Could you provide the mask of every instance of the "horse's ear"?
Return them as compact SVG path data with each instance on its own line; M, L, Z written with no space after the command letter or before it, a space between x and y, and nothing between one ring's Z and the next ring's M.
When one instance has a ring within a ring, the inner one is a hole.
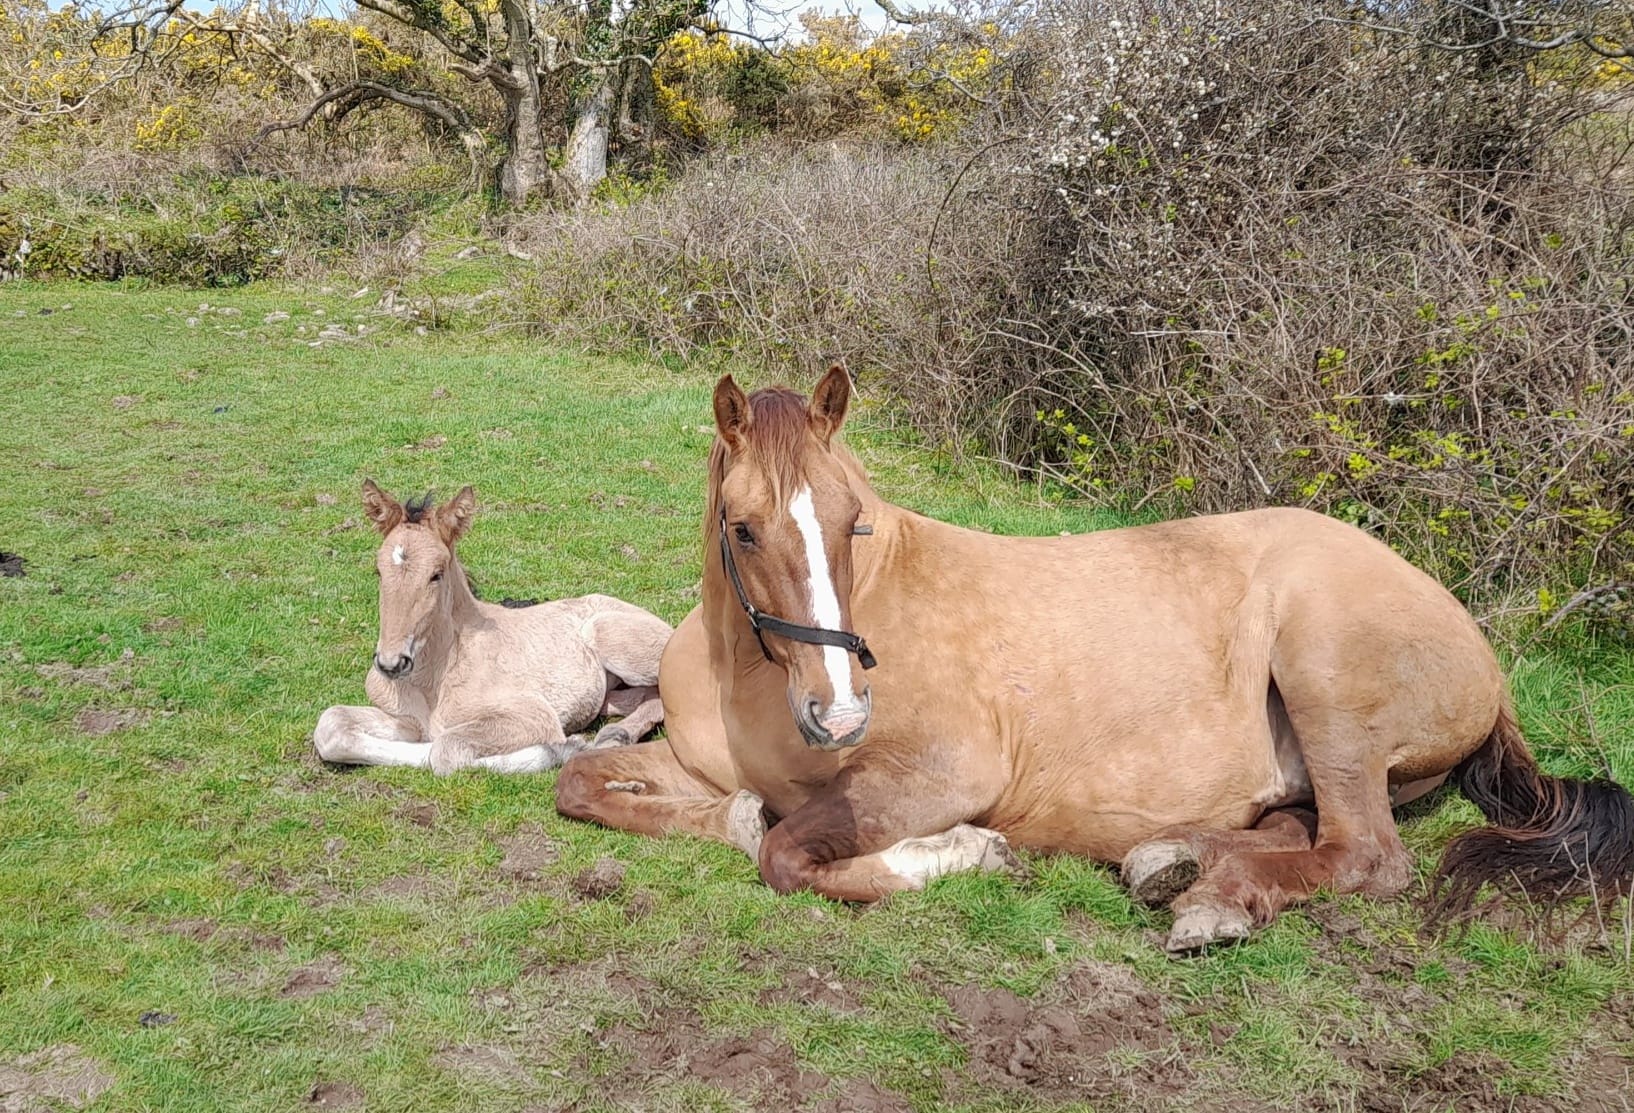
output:
M435 521L438 534L446 545L452 547L468 530L476 509L474 490L470 485L465 485L453 498L435 511Z
M739 452L745 442L751 421L751 413L747 397L729 373L719 380L715 389L713 402L717 431L732 452Z
M814 390L808 410L810 425L814 434L826 445L840 429L845 419L851 395L851 386L849 376L843 365L836 364L831 367Z
M366 515L383 536L389 533L405 519L405 513L401 503L380 489L373 480L365 478L362 487L362 499Z

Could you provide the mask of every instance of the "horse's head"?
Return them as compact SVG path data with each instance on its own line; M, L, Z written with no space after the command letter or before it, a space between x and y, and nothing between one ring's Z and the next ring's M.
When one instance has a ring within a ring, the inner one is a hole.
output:
M828 751L855 745L863 740L870 717L870 692L861 670L874 662L862 640L851 635L852 539L862 505L849 479L844 450L832 442L844 420L850 396L849 378L843 368L833 367L819 383L809 403L794 390L766 389L747 397L729 375L718 382L713 402L719 436L711 457L709 544L720 547L723 578L760 640L762 652L787 672L787 698L797 724L808 744Z
M365 480L362 490L364 509L383 539L375 562L380 581L379 599L380 625L374 665L386 678L397 679L408 675L414 666L416 653L425 647L432 628L452 621L452 585L464 574L455 560L454 546L468 528L475 509L474 491L468 485L444 505L432 506L430 496L403 504L382 491L372 480Z

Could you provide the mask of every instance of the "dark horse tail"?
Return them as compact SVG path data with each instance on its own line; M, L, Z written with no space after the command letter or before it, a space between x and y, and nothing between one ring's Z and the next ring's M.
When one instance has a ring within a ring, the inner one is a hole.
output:
M1433 882L1436 911L1439 917L1457 918L1470 912L1481 888L1489 883L1547 909L1568 897L1588 895L1603 903L1634 892L1634 798L1621 786L1605 778L1588 781L1552 777L1541 772L1528 749L1507 699L1493 730L1483 745L1453 771L1460 790L1481 810L1492 825L1454 837L1444 851Z

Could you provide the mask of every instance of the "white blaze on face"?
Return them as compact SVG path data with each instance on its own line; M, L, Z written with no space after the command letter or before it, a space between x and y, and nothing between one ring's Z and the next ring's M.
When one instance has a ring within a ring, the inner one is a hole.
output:
M392 561L394 565L399 566L404 565L406 558L403 546L399 545L394 547L392 554Z
M790 511L804 542L809 575L809 586L816 625L831 630L841 630L841 613L823 542L820 524L817 519L809 487L802 487L790 504ZM833 691L833 707L853 706L857 701L852 689L850 664L847 652L836 646L823 646L825 668Z

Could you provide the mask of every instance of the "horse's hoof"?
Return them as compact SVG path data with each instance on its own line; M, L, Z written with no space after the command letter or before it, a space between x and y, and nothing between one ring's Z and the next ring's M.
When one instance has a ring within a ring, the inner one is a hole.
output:
M1189 843L1179 840L1156 840L1136 845L1126 856L1120 868L1122 878L1134 898L1151 907L1166 907L1195 883L1201 874L1200 865Z
M1204 904L1185 909L1176 916L1165 946L1168 953L1177 956L1199 952L1216 943L1234 943L1247 937L1252 931L1252 921L1243 909L1215 904Z
M727 818L728 841L743 851L758 864L761 845L768 829L764 814L764 804L760 797L746 790L739 790L732 799Z
M608 724L599 730L589 748L595 750L614 748L633 744L635 739L629 730L620 724Z
M1026 865L1015 853L1004 836L997 832L991 832L991 837L984 850L977 868L986 871L1002 873L1018 880L1025 880L1030 876L1031 872Z

